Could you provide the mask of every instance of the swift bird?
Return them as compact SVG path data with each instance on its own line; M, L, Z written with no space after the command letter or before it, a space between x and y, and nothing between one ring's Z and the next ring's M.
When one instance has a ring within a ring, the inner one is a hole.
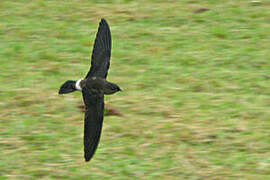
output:
M110 65L111 49L111 35L109 26L105 19L101 19L96 37L92 54L91 67L85 78L76 81L70 80L66 81L60 88L59 93L60 94L70 93L76 91L82 91L83 98L85 105L84 140L84 155L85 161L89 161L93 156L97 148L99 142L102 129L103 120L104 114L104 94L113 94L121 90L119 86L113 83L106 81L108 70Z

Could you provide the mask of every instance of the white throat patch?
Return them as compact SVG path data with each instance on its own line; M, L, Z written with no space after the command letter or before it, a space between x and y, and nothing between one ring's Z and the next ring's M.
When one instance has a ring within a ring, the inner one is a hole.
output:
M84 79L79 79L78 81L77 79L75 86L76 90L77 90L81 91L82 89L80 85L80 82Z

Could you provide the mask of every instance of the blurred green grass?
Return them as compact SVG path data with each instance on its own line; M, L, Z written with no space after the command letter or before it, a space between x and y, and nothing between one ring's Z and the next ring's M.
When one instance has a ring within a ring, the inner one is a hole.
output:
M0 85L0 179L161 179L270 179L270 143L269 139L270 129L270 60L269 55L270 3L265 1L255 4L250 1L242 0L230 1L198 0L168 1L146 1L120 0L86 1L80 0L60 1L0 0ZM89 68L91 51L100 17L106 18L112 28L113 44L111 67L108 79L120 85L124 91L115 95L106 97L106 102L121 110L125 117L105 116L104 127L100 144L96 154L90 163L84 163L82 138L83 128L83 114L76 107L82 100L80 93L75 93L63 96L57 94L59 86L67 79L78 79L84 76ZM211 9L202 13L194 13L201 8Z

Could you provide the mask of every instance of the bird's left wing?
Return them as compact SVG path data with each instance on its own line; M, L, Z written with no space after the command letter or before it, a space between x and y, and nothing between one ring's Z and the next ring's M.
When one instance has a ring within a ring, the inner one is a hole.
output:
M85 113L84 136L84 153L85 161L89 161L93 156L98 146L101 134L103 121L104 111L104 95L92 94L87 91L83 89L82 92L85 105L86 109Z
M104 78L106 79L108 71L110 65L111 47L111 35L109 26L105 19L101 19L96 37L92 54L91 66L90 70L86 76L86 78L90 76L91 77L95 76L97 77Z

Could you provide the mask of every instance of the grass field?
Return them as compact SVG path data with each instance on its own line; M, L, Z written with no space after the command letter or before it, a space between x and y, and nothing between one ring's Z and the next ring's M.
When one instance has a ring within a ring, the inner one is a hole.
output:
M257 3L246 0L185 0L181 1L127 0L88 1L80 0L62 1L0 0L0 176L0 180L12 179L155 179L225 180L230 179L265 180L270 178L270 37L270 2L266 0ZM119 84L124 91L115 95L106 97L106 103L112 105L124 113L126 117L106 116L99 148L90 163L85 163L83 157L83 121L84 115L76 106L83 101L79 92L62 96L58 95L58 88L65 80L82 78L87 73L90 63L90 54L99 22L102 17L106 18L111 27L113 42L111 65L108 80ZM200 11L199 8L208 8L208 11Z

